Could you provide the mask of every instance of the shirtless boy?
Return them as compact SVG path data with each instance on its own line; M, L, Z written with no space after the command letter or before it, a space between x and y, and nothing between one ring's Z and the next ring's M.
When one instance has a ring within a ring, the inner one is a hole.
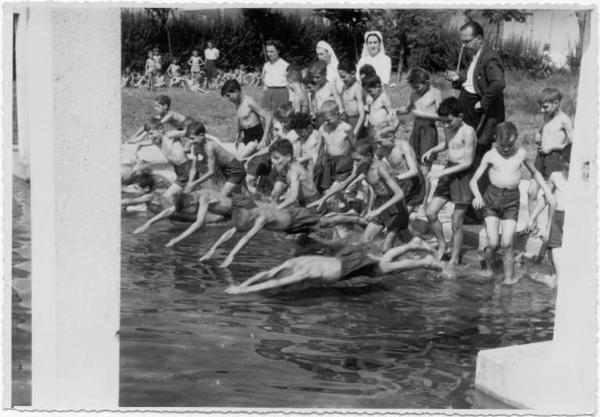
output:
M167 243L166 247L171 247L193 234L198 230L206 223L212 223L221 221L231 216L233 206L233 202L229 197L225 196L214 190L206 189L178 195L173 206L167 208L136 229L132 234L140 234L146 232L152 224L165 219L191 221L192 223L188 228L177 237L172 239Z
M242 94L240 84L235 80L228 80L222 85L221 94L236 106L237 132L235 137L236 151L235 155L238 160L242 161L246 159L258 149L266 146L268 142L268 135L271 128L272 120L272 114L261 107L252 97ZM260 123L262 118L264 125Z
M369 135L374 137L378 136L380 130L386 128L389 124L389 117L392 112L392 107L389 97L385 91L383 91L380 78L376 75L370 77L366 77L363 81L363 88L368 92L366 102L369 107L369 112L367 119Z
M177 130L182 130L185 126L186 117L180 113L170 110L171 102L171 98L165 95L159 95L154 102L154 108L157 114L156 118L160 120L161 124L169 124ZM147 133L143 125L126 143L135 143L143 139Z
M282 209L295 205L305 205L319 198L319 195L312 178L304 167L298 162L294 160L294 154L293 146L288 139L282 139L272 144L271 149L271 156L272 164L279 174L278 182L283 183L281 187L274 187L280 189L284 189L287 185L287 190L284 200L278 204L277 208Z
M473 195L469 185L473 173L472 166L476 141L475 130L464 122L457 98L449 97L441 102L438 111L438 115L446 118L444 125L444 141L428 151L421 157L424 162L447 148L448 152L448 161L445 168L441 170L432 170L428 176L429 181L439 178L433 197L427 208L426 213L429 223L438 242L438 259L442 258L446 251L446 242L444 237L442 225L438 218L438 214L448 201L452 201L455 205L452 217L452 254L449 262L451 266L458 265L463 238L463 224L465 212L473 199Z
M222 196L228 196L240 185L244 182L246 173L243 165L230 153L218 143L212 140L207 140L205 126L200 122L194 122L188 129L188 135L192 140L192 145L198 147L202 156L206 158L208 171L197 179L193 180L197 173L197 152L192 152L194 161L191 166L189 177L189 181L185 188L186 193L193 190L195 186L203 183L213 176L218 169L225 178L226 182L221 191Z
M341 94L347 121L352 127L354 136L359 138L359 133L362 133L365 120L364 101L363 90L361 85L356 78L355 65L353 61L347 59L340 62L338 69L339 76L343 82L343 86Z
M361 141L357 144L356 151L351 155L355 162L352 173L347 179L332 186L323 197L309 206L322 207L328 199L347 188L352 183L365 179L372 188L375 194L374 208L364 217L368 224L361 238L361 242L371 242L385 227L390 233L386 237L383 247L384 251L392 247L394 239L400 231L408 229L408 213L405 201L403 201L406 196L397 182L392 176L388 166L383 162L375 158L375 145L368 141Z
M136 155L140 148L146 146L157 146L161 151L167 160L173 165L176 176L175 182L168 188L164 195L168 200L172 200L174 195L180 193L187 184L192 163L187 157L185 150L180 138L182 132L176 131L165 132L163 126L158 118L152 118L145 124L144 128L150 138L149 140L138 142L136 149Z
M352 127L348 124L342 121L337 104L332 101L327 101L322 105L321 112L324 122L318 131L317 146L318 163L315 172L317 188L321 191L328 189L334 182L343 180L350 175L352 168L352 160L350 154L354 145L354 137Z
M431 250L421 239L415 238L408 244L390 249L381 256L376 256L367 252L366 248L358 246L347 246L343 248L333 256L304 256L293 258L270 270L256 275L239 285L230 287L225 291L230 294L241 294L288 286L293 284L322 285L331 285L339 281L345 280L360 276L374 277L390 273L424 268L440 271L443 266L430 255L420 259L394 259L410 251L417 251L426 252Z
M141 172L143 173L133 174L131 179L127 182L130 184L126 187L126 195L130 195L121 200L121 205L124 210L127 210L127 207L143 204L145 205L148 212L154 213L158 213L170 204L163 196L164 192L168 188L161 188L150 172Z
M485 275L492 276L494 254L498 247L500 228L502 237L500 245L503 252L504 279L503 284L514 285L520 277L515 277L514 264L513 239L517 224L520 201L519 183L522 178L521 167L524 166L532 175L535 181L542 189L551 206L555 205L554 200L541 174L526 157L526 149L517 145L517 128L510 122L502 122L495 127L495 145L491 150L485 153L480 164L470 182L470 187L474 195L473 205L475 209L484 209L485 224L488 244L484 251L487 270ZM486 189L483 198L477 182L489 167L490 186Z
M246 235L242 237L223 262L220 267L227 267L233 260L235 255L262 229L283 232L287 234L297 234L301 233L308 234L318 231L323 228L333 227L339 224L356 224L364 226L366 222L357 215L332 213L322 216L315 211L307 208L289 207L283 210L277 208L273 206L264 206L251 209L235 208L232 215L234 227L224 233L221 237L199 261L202 261L212 257L216 249L235 235L239 231L247 231Z
M535 162L536 169L540 171L545 180L548 180L552 172L562 171L562 161L561 156L564 150L571 144L573 137L573 128L570 118L560 108L560 103L562 99L562 94L557 89L551 88L545 88L541 92L538 100L544 119L540 132L535 136L539 147ZM529 211L530 217L536 210L536 202L539 190L539 185L535 182L531 182L528 194ZM535 229L535 224L530 225Z

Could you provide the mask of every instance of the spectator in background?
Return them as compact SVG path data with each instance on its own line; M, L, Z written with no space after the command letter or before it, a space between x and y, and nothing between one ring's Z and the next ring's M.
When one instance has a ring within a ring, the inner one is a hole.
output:
M363 47L360 60L357 65L357 75L360 75L360 70L365 64L369 64L374 68L377 75L380 79L383 86L389 85L391 72L391 59L386 55L381 32L377 31L370 31L365 33L364 38L365 41Z
M210 39L207 43L207 47L204 51L205 60L206 88L212 89L213 85L213 81L216 76L217 71L217 67L216 63L220 56L220 51L214 47L213 43Z
M343 83L338 73L338 68L339 62L335 53L330 45L326 42L321 40L317 43L316 47L316 51L318 60L324 61L327 65L327 73L326 77L329 82L335 87L338 93L342 93L341 92L343 88Z
M268 111L272 112L289 102L289 95L287 83L287 72L289 64L279 56L284 46L278 40L268 40L266 43L266 48L267 62L263 65L262 76L266 90L262 100L262 107Z

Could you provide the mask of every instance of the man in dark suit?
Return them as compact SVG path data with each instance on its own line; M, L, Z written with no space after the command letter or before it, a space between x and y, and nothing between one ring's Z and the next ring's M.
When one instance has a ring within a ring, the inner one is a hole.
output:
M497 53L484 43L484 31L480 24L474 21L469 21L460 28L460 36L462 45L472 53L473 57L465 74L459 74L453 71L445 71L445 78L452 83L453 87L460 90L459 103L462 110L464 122L476 129L478 140L474 164L474 168L478 166L484 154L491 148L493 131L496 125L505 120L505 113L503 92L505 84L503 63Z

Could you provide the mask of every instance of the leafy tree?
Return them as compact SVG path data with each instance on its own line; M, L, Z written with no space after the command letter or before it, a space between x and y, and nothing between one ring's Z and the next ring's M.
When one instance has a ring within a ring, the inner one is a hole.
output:
M470 20L475 20L475 15L479 15L483 18L488 19L488 24L495 26L495 35L494 48L498 47L500 40L500 33L502 22L508 22L515 21L520 23L524 23L529 15L533 14L524 10L514 9L468 9L464 11L465 16Z
M367 29L372 15L368 9L320 9L315 11L316 15L323 17L329 20L331 25L328 41L335 47L336 53L340 51L339 55L343 57L348 57L357 61L359 54L359 46L362 42L363 34ZM353 49L349 49L347 45L352 45Z
M169 27L170 21L175 9L167 8L147 8L145 9L151 20L159 28L164 28L167 36L167 40L169 55L172 56L173 54L171 43L171 37Z

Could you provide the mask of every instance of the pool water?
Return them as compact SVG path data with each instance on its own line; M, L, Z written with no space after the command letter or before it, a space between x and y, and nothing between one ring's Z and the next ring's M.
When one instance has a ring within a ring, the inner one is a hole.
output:
M501 408L505 406L474 390L476 352L483 349L552 339L554 311L554 292L526 278L510 289L478 277L475 271L455 279L444 279L426 272L398 273L374 279L360 278L332 287L289 292L233 296L224 293L225 288L290 258L298 246L282 235L263 231L238 255L228 270L217 267L235 243L230 241L208 262L199 264L198 259L226 229L228 225L210 226L172 249L163 246L186 226L168 222L158 223L144 235L132 235L132 231L147 219L140 212L122 217L120 406L146 407L300 407L373 408ZM21 365L20 378L13 383L13 402L28 401L28 336L30 320L27 289L16 282L14 291L13 360ZM14 248L24 247L28 235L25 212L14 212ZM27 200L15 186L15 205L26 207ZM21 279L16 271L13 282Z

